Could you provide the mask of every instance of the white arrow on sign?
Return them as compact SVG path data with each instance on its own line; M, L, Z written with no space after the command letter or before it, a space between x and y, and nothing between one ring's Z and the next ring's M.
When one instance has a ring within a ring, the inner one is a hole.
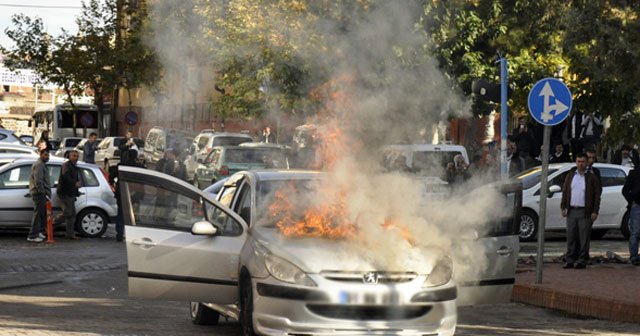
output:
M544 96L544 109L541 115L541 119L545 122L548 122L556 116L562 113L568 109L568 106L564 104L558 99L555 100L555 104L551 105L549 104L550 100L549 97L555 97L555 95L549 83L550 82L546 82L544 86L539 95L540 96ZM556 112L552 115L551 113L552 111Z

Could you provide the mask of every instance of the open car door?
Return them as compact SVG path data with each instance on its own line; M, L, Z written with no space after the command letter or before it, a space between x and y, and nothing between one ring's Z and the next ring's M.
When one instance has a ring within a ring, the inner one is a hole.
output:
M456 279L458 286L458 306L466 306L479 304L509 302L511 298L519 251L519 219L517 215L520 211L522 200L522 183L511 183L497 185L509 209L504 212L503 218L494 223L489 223L485 232L479 232L477 239L467 242L472 250L485 253L486 264L480 271L476 271L471 274L461 274Z
M238 268L239 253L245 241L247 228L246 223L237 215L204 193L192 186L176 178L157 172L135 167L120 166L118 178L125 229L128 266L129 295L135 297L229 304L237 302ZM192 228L197 222L200 226L204 223L209 228L208 223L212 224L215 232L192 234Z

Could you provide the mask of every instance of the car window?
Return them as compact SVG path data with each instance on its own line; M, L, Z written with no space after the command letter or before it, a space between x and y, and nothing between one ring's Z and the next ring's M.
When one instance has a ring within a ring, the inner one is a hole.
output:
M48 169L51 187L57 187L58 182L60 175L61 170L61 166L59 165L47 165L47 169Z
M153 132L150 132L147 137L147 140L145 144L145 149L150 150L151 150L154 148L157 137L157 134Z
M31 166L23 165L11 169L0 174L0 188L5 189L20 189L29 187L29 179L31 171Z
M221 190L221 193L219 199L218 199L221 204L229 208L231 208L231 206L235 192L237 187L234 185L235 186L226 187Z
M541 175L541 171L540 167L535 167L527 170L515 176L514 179L519 180L523 185L523 189L525 190L535 186L540 182ZM548 175L551 175L557 171L557 169L548 169Z
M555 177L550 181L549 186L558 185L561 189L562 190L564 186L564 181L566 180L567 174L570 172L568 171L567 171L560 174Z
M173 190L164 187L149 185L145 185L133 182L127 182L134 214L135 225L139 226L160 228L190 232L192 225L197 222L205 220L204 209L200 199L191 198Z
M216 150L209 155L208 156L205 162L206 164L211 165L216 165L218 162L221 154L221 150Z
M63 147L74 147L78 145L78 143L83 139L66 139L65 142L65 146Z
M226 236L238 236L242 234L242 227L240 223L219 208L210 203L205 201L205 205L207 217L208 221L212 223L218 230L217 235Z
M449 162L453 162L453 158L457 155L462 155L462 153L458 151L417 151L413 153L413 164L412 169L421 175L436 176L443 174Z
M200 149L205 147L209 141L210 137L206 136L200 136L197 142L197 147Z
M251 219L250 221L251 215L251 189L249 183L244 183L241 187L236 203L233 209L244 221L250 225Z
M250 138L245 137L229 136L216 136L213 140L212 146L235 146L246 142L250 142L253 140Z
M8 137L4 134L0 134L0 141L2 141Z
M625 184L626 176L625 172L623 170L615 168L599 168L600 171L602 187L617 186L621 186Z
M100 185L100 184L95 174L89 169L82 168L81 170L80 168L82 178L83 180L83 186L90 187L96 187Z
M125 138L119 137L118 138L114 138L113 141L114 147L118 147L123 143L124 139Z

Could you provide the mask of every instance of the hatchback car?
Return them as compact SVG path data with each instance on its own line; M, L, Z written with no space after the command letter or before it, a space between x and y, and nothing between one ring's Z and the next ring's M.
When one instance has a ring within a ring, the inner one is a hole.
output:
M120 160L120 151L119 146L123 143L125 138L117 136L119 137L106 137L101 141L98 144L95 154L95 160L96 164L114 166L118 164ZM133 138L138 154L139 158L143 158L144 141L138 138Z
M21 154L33 156L33 155L38 156L38 152L37 148L23 145L7 143L0 143L0 154Z
M602 192L600 210L598 218L592 225L592 238L601 238L611 229L619 229L628 240L629 234L627 207L627 202L622 195L621 191L630 169L624 166L600 163L593 165L600 170L602 186ZM520 240L525 241L533 241L537 239L538 229L540 192L541 166L529 169L513 177L523 183L523 202L520 217ZM560 204L562 197L562 190L565 178L571 169L575 167L575 163L561 163L557 164L550 164L548 170L548 184L549 188L547 202L545 231L566 231L566 220L561 214Z
M0 128L0 143L10 143L22 145L27 145L24 141L17 136L16 136L14 132L10 130L2 128Z
M242 144L240 143L252 142L253 140L250 135L242 133L214 132L216 131L205 129L193 139L193 149L196 161L203 161L210 152L217 146L236 146Z
M262 146L240 146L220 146L216 147L211 151L202 164L199 164L194 174L193 183L200 188L204 188L220 179L231 175L242 170L251 170L268 168L289 169L285 148L277 145L273 146L264 145Z
M76 231L87 237L100 237L106 232L108 225L117 214L117 207L113 189L109 184L103 171L97 166L78 162L82 187L80 189L81 195L77 199L75 205L77 214L76 221ZM17 159L0 168L0 227L7 228L30 228L33 212L33 204L29 190L29 180L32 165L38 157ZM54 214L61 211L58 198L55 190L64 160L57 158L51 158L47 164L52 190L52 202Z
M68 156L68 152L74 149L83 139L84 138L78 137L68 137L62 139L60 145L54 154L55 156L62 157L66 158Z
M242 320L243 335L368 335L372 334L427 335L453 335L457 317L456 307L457 285L452 279L452 262L439 250L426 247L420 251L432 261L412 268L389 270L371 265L356 254L345 253L345 247L351 242L318 238L285 238L264 208L283 185L299 186L302 195L324 179L323 173L307 171L257 171L237 173L228 179L216 200L211 194L198 190L185 182L167 175L134 167L122 167L119 174L125 224L128 265L129 295L146 298L191 301L191 314L194 324L217 324L220 314ZM494 229L489 239L476 238L473 244L487 244L496 251L490 257L490 265L481 279L458 285L483 291L474 297L496 302L510 299L517 255L517 237L512 216L506 223L506 240Z

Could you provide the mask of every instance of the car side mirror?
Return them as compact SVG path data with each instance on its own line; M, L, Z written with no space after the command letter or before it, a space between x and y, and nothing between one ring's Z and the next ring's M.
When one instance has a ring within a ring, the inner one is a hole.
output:
M549 187L548 197L552 197L555 193L561 192L561 187L557 185L553 185Z
M194 235L203 235L212 236L216 235L218 231L210 222L206 221L199 221L192 225L191 232Z

